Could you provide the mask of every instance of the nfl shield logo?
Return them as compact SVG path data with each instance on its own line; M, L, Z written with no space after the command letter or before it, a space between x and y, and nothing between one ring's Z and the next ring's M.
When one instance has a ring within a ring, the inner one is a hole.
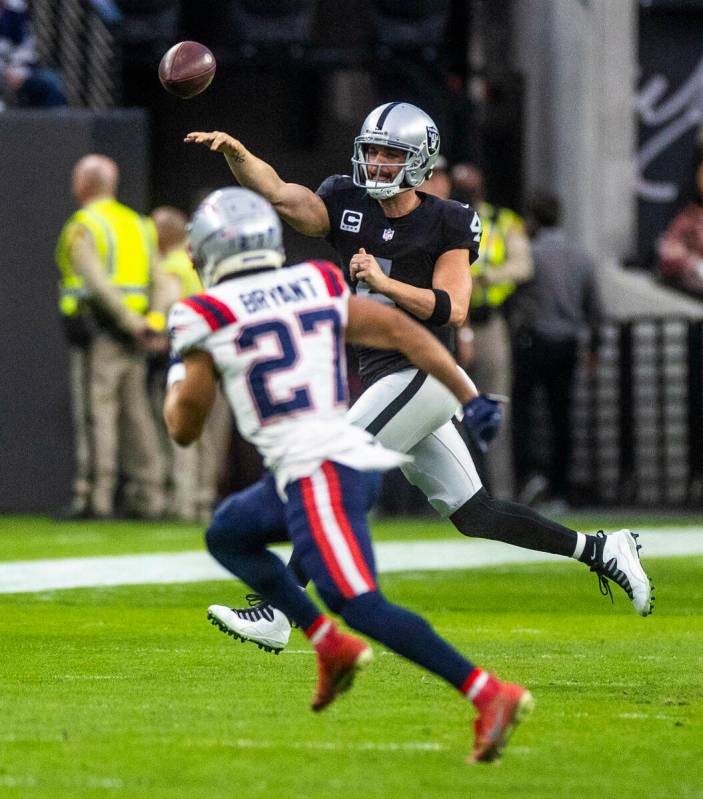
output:
M395 232L393 228L386 228L383 232L382 237L384 241L390 241L393 237Z

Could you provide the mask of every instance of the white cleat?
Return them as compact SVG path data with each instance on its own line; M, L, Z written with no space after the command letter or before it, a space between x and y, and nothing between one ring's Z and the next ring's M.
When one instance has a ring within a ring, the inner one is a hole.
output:
M598 574L601 593L612 596L607 580L612 580L622 588L628 595L636 612L643 617L652 613L654 602L651 583L641 564L639 554L640 545L636 541L638 536L626 528L607 535L600 530L597 534L597 564L590 569Z
M220 605L211 605L208 609L208 619L223 632L244 642L250 641L256 644L260 649L277 654L284 649L288 642L291 629L291 625L285 614L264 601L253 603L249 608L238 609Z

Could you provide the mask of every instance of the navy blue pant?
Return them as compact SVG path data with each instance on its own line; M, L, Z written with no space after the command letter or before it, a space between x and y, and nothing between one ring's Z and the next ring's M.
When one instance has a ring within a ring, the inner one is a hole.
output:
M206 535L208 549L218 561L305 629L317 619L319 611L278 558L266 549L268 544L288 538L292 541L304 573L314 582L319 594L330 609L341 614L349 626L379 641L391 649L446 679L460 689L474 667L438 636L424 619L387 601L378 590L374 558L366 516L377 495L380 482L378 474L360 472L327 460L310 476L287 485L287 503L281 502L270 474L245 491L230 496L218 507Z

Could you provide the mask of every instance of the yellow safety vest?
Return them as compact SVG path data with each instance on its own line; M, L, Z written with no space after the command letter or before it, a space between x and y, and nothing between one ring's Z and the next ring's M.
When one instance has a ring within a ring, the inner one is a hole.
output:
M203 286L190 258L184 249L177 249L172 251L161 261L161 269L164 274L172 274L179 278L181 285L181 296L186 297L203 292Z
M85 206L72 215L62 229L56 248L55 258L60 274L59 288L60 292L59 305L61 313L66 316L73 316L83 312L88 294L83 278L74 270L70 253L71 244L79 226L88 230L91 234L99 257L112 284L122 292L126 306L135 313L146 314L149 306L149 288L156 247L156 230L152 220L146 218L114 199L99 199Z
M479 209L482 225L482 233L478 259L471 265L472 277L479 278L489 270L501 269L506 257L506 239L510 231L516 228L522 231L524 227L522 218L510 209L493 206L488 203L481 203ZM474 282L471 299L471 307L491 306L498 307L514 292L516 285L512 279L504 282L493 283L489 286L485 286L479 281Z

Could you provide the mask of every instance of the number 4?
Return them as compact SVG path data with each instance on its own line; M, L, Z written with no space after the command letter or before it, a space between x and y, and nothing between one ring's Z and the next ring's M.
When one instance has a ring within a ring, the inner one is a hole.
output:
M475 242L480 243L481 236L482 232L482 226L481 221L478 214L475 212L470 225L471 232L475 234L474 239Z

